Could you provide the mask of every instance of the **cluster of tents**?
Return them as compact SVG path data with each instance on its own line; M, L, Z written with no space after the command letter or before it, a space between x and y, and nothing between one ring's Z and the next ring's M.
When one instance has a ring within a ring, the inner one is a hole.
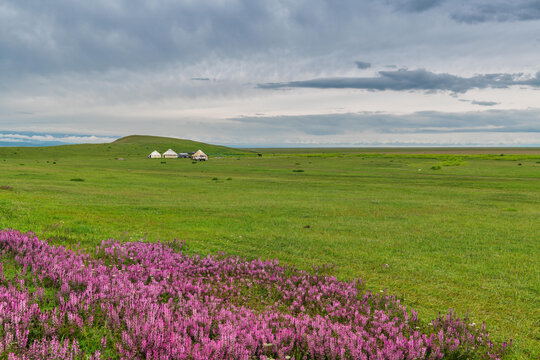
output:
M208 160L208 156L201 150L200 149L196 152L192 153L177 153L171 149L168 149L167 151L162 154L161 154L156 150L155 150L150 154L146 157L151 159L154 158L190 158L194 160L204 161Z

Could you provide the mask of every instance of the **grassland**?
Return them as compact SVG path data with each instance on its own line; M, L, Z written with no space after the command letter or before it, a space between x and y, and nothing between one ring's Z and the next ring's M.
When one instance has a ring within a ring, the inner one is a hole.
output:
M151 139L140 137L109 144L64 146L45 148L0 148L0 186L7 186L0 190L0 227L32 231L57 243L76 244L92 249L102 238L186 239L188 252L203 254L222 251L252 258L275 258L303 269L324 264L335 264L334 272L341 280L360 276L372 290L378 291L386 288L402 297L426 319L452 308L463 315L468 310L473 321L485 320L495 339L515 339L514 358L540 358L540 150L529 149L520 154L507 149L494 149L490 154L430 153L426 150L413 155L398 150L335 149L286 150L266 149L238 150L170 139ZM144 157L155 148L162 153L170 147L178 151L194 151L200 148L212 156L210 161L193 163L189 160L149 160Z

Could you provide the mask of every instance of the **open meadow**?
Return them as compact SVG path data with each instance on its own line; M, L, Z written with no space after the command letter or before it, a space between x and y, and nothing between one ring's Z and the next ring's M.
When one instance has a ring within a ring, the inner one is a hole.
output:
M330 149L268 149L240 150L168 139L150 138L129 138L121 143L63 146L44 148L0 148L0 228L34 232L41 239L73 248L78 244L92 255L102 240L112 238L132 241L185 240L183 251L190 255L224 253L254 259L278 259L281 264L293 265L298 269L335 275L340 281L361 278L365 287L375 293L383 291L397 295L406 306L417 310L421 320L428 321L452 308L460 317L469 312L470 322L485 323L492 339L497 342L514 339L514 346L509 358L540 358L540 149L493 149L489 151L417 151L416 155L400 150ZM193 162L189 159L145 159L152 150L196 151L199 147L211 156L208 162ZM10 259L4 258L4 268L9 269Z

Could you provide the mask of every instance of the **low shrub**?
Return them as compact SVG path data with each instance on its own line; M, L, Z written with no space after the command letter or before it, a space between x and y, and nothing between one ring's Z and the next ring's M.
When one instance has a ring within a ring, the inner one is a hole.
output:
M71 179L70 180L70 181L79 182L84 182L85 180L81 178L73 178Z
M441 166L459 166L468 164L464 161L460 160L445 160L440 163Z
M301 169L300 169L295 169L291 171L293 172L300 173L305 171Z

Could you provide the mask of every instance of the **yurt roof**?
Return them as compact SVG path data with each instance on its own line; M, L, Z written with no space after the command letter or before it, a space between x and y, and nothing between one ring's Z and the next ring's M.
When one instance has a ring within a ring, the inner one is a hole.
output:
M153 155L162 155L156 150L155 150L150 154Z
M169 149L162 155L176 155L178 154L171 149Z
M198 151L193 154L193 156L206 156L206 154L199 149Z

